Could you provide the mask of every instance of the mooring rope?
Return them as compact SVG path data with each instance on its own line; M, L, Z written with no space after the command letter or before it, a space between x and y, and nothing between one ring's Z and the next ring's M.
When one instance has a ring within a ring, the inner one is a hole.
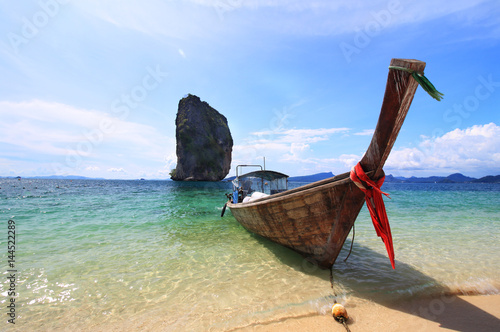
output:
M337 296L334 289L333 274L333 264L330 268L330 281L333 294L335 298L337 297ZM336 303L336 299L335 300Z
M338 318L338 322L342 323L345 328L347 332L351 332L347 324L346 320L342 317L339 320Z
M354 223L352 228L353 230L353 234L350 248L349 252L347 256L344 260L344 262L346 262L350 255L352 251L353 247L354 240L355 236L355 226Z
M345 317L341 316L336 317L333 313L333 310L332 313L334 320L342 324L345 328L347 332L351 332L347 324L347 315L345 311ZM334 300L334 307L337 302L336 297L338 296L337 295L334 289L334 285L333 278L334 280L333 273L333 264L330 268L330 281L333 294L335 299Z

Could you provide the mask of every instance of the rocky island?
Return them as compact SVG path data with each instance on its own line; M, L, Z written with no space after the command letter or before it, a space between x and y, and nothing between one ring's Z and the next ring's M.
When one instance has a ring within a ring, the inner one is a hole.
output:
M179 101L178 110L176 118L176 142L177 166L170 174L172 180L181 181L219 181L225 178L229 171L231 162L233 141L228 125L226 117L213 108L206 101L201 101L199 97L194 95L189 94Z

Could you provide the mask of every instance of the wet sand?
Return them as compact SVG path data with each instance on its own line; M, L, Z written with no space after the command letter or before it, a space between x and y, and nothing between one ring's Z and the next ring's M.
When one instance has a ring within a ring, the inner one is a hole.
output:
M348 325L351 332L368 331L372 332L431 331L448 331L479 332L500 331L500 294L493 295L443 296L431 298L422 298L389 304L378 304L365 299L346 300L344 304L350 317ZM337 322L328 314L323 315L313 312L309 312L297 317L287 317L279 319L266 321L256 321L245 326L229 328L223 328L212 326L202 327L191 329L198 331L251 332L312 332L323 331L342 332L346 331L343 325ZM183 331L182 323L161 313L154 313L145 320L143 316L106 324L90 324L83 327L81 326L73 330L88 331ZM62 329L54 329L67 331L72 329L67 326Z
M349 328L352 332L359 331L453 331L475 332L480 331L500 331L500 294L495 295L445 296L434 298L423 298L397 303L382 305L367 301L362 301L358 303L344 303L350 317ZM281 332L304 331L347 331L329 315L307 315L309 316L289 318L278 321L257 323L234 331L266 331Z

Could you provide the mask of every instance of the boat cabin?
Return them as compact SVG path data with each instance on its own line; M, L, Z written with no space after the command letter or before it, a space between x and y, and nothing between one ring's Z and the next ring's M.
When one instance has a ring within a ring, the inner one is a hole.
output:
M255 166L257 167L261 167L261 170L255 171L241 175L238 175L238 167L250 166L248 165L239 165L236 170L237 176L232 182L233 184L233 203L238 203L251 201L256 199L288 190L288 175L270 170L262 170L262 166Z

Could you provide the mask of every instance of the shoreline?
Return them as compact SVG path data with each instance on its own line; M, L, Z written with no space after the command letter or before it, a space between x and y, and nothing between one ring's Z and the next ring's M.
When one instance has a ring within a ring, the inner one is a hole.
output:
M350 317L348 324L351 331L464 331L498 331L500 327L500 293L491 295L458 295L418 298L387 304L378 304L364 299L359 303L346 302L345 306ZM282 332L305 331L347 331L329 315L314 314L297 317L291 317L275 321L256 323L249 326L228 330L241 332L248 331L262 331Z
M368 300L356 298L348 299L343 303L349 315L348 325L351 332L369 331L374 332L429 331L445 331L480 332L498 331L500 326L500 293L491 295L456 295L419 298L398 301L388 304L380 304ZM335 321L329 313L323 314L317 312L309 311L298 315L251 322L245 326L225 327L210 324L190 327L190 331L259 332L308 332L322 331L343 332L347 331L343 325ZM131 317L123 317L117 321L96 323L88 321L83 325L78 324L62 326L55 324L49 329L43 330L67 330L72 329L82 331L184 331L185 327L182 319L171 317L163 311L154 310L146 313L140 313ZM200 312L201 316L208 313Z

